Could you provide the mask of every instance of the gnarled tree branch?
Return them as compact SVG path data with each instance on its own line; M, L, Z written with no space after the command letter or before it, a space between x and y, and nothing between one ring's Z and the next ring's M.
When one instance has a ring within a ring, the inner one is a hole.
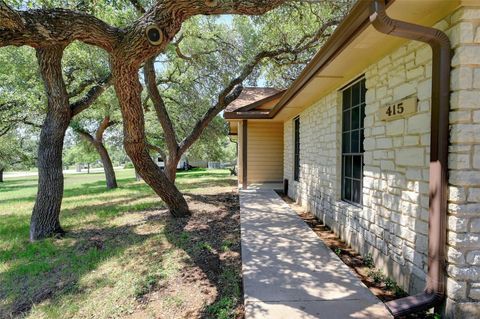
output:
M178 151L178 146L176 134L174 129L173 124L169 116L164 102L159 92L156 82L156 78L154 64L154 58L147 60L144 66L145 78L145 82L148 89L149 95L151 99L155 109L157 117L161 125L165 135L165 138L169 153L169 156L174 157Z
M17 30L21 30L25 28L24 22L20 16L16 11L12 9L1 0L0 1L0 30L5 29Z
M151 144L147 144L148 149L149 149L158 153L161 155L163 160L165 161L166 159L166 154L163 149L155 145Z
M70 105L70 108L72 112L72 117L78 114L92 105L97 98L113 83L113 79L111 73L97 85L91 88L84 97Z
M251 74L257 65L266 58L277 59L285 54L292 55L298 54L318 44L326 30L332 26L338 24L338 20L331 20L324 23L308 42L303 38L293 47L283 47L270 51L263 51L259 53L253 58L251 62L244 67L237 78L232 79L228 85L220 92L217 99L217 103L207 110L207 111L200 120L198 120L192 131L179 145L179 156L186 152L191 145L196 141L213 118L217 115L241 94L243 88L242 85L243 81Z
M95 134L95 139L100 142L104 141L103 140L103 135L106 129L118 123L116 122L111 120L109 116L105 116L103 120L99 126Z
M59 44L66 45L76 40L102 48L111 53L122 38L125 31L111 26L99 19L91 15L80 12L62 9L16 11L11 9L1 0L0 1L0 43L0 47L10 45L18 46L27 45L36 48Z

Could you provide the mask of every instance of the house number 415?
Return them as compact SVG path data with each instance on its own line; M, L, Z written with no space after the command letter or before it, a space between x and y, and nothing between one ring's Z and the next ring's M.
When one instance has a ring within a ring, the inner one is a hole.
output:
M415 97L404 99L395 103L382 107L379 112L379 116L380 120L384 121L388 121L400 118L410 114L416 113L417 109L417 98Z
M400 102L400 103L393 105L387 107L387 109L386 113L389 117L391 116L403 114L404 111L403 102Z

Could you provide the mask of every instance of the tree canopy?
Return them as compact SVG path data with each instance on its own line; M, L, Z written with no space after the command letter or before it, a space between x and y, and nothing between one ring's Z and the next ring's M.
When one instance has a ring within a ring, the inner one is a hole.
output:
M187 203L174 184L176 163L185 152L206 152L216 147L225 145L224 126L221 119L217 117L226 106L239 96L244 85L286 87L333 30L348 9L347 2L334 0L320 1L252 0L233 1L215 0L182 1L178 0L99 0L94 2L79 0L16 0L8 4L0 0L0 47L16 46L22 49L3 48L12 61L20 54L25 66L18 74L33 81L30 87L11 74L4 89L0 85L0 92L13 92L23 85L22 94L2 94L0 114L9 121L0 124L0 132L19 132L24 124L40 130L38 154L39 190L32 215L31 239L41 238L56 233L62 233L59 217L63 190L62 155L68 128L73 127L80 134L92 134L95 126L104 127L107 119L121 120L124 148L140 176L166 202L173 216L186 216L190 214ZM168 159L165 173L158 167L149 155L152 148L161 150ZM34 49L23 49L25 45Z

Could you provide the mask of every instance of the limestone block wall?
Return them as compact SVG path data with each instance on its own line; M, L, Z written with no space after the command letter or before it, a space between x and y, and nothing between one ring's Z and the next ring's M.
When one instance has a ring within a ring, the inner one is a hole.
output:
M454 53L452 64L451 96L449 166L449 190L448 245L448 290L447 310L451 317L459 318L480 317L480 7L465 7L460 9L451 16L450 24L444 23L448 31Z
M367 92L366 99L363 208L340 201L341 169L341 92L332 92L300 114L300 182L293 182L293 121L284 122L284 178L289 179L289 195L323 220L339 235L362 254L372 253L378 267L412 294L423 290L427 269L428 193L430 129L431 67L431 48L419 42L409 42L365 70ZM435 25L449 35L454 51L452 62L451 126L449 166L450 172L448 231L448 269L446 315L451 318L463 318L480 314L480 27L480 8L462 8ZM394 121L386 122L379 119L377 114L380 107L410 96L418 97L418 108L416 113Z

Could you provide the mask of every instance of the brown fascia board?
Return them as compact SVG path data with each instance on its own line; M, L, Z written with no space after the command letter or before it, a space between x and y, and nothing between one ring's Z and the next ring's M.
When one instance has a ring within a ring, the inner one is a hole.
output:
M269 112L255 112L249 111L251 112L242 112L238 113L236 112L232 112L224 113L224 119L228 120L239 119L270 119L269 114Z
M267 116L268 117L260 117L263 118L268 118L269 111L251 111L260 105L271 101L280 97L284 94L286 90L283 90L279 92L255 102L242 107L232 112L224 112L224 119L241 119L256 118L260 114Z
M371 0L359 0L355 5L350 12L323 46L301 73L299 76L287 90L281 99L270 112L268 118L274 118L302 89L317 73L331 62L364 30L370 25L370 12ZM386 4L387 8L395 0L390 0Z

